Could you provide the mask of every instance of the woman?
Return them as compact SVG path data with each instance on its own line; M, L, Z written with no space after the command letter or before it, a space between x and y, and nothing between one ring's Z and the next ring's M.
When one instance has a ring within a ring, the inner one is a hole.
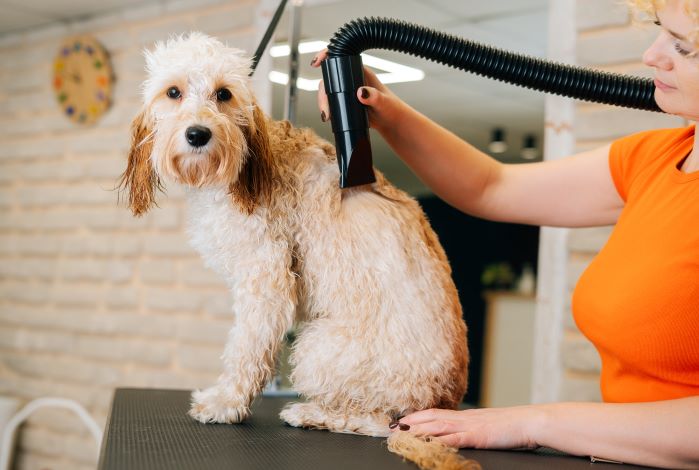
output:
M617 224L609 241L581 278L573 296L573 313L580 329L596 345L602 360L601 386L604 403L561 403L463 411L430 409L407 415L393 431L431 435L452 446L497 449L549 447L574 454L660 467L699 468L699 149L693 125L687 128L651 131L624 138L604 147L561 160L523 165L505 165L497 162L403 103L366 68L367 85L358 90L358 99L367 106L370 123L406 163L439 197L466 213L492 220L545 226L578 227ZM692 0L636 1L637 6L657 16L660 34L643 56L644 62L655 69L656 101L664 111L694 121L699 119L699 8ZM322 88L318 96L323 121L330 117L326 98ZM317 67L326 56L324 50L311 63Z

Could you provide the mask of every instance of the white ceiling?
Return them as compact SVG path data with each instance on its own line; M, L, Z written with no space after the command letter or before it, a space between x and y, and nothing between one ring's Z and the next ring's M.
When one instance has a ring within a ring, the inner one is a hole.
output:
M405 20L472 40L530 55L545 57L548 0L305 0L301 23L301 39L328 40L338 28L348 21L363 16L381 16ZM422 69L427 74L423 81L391 85L391 89L415 108L482 149L487 145L493 127L504 127L511 148L501 159L511 161L518 159L524 133L534 133L540 144L543 134L544 98L542 94L473 75L422 59L394 52L373 50L370 54ZM173 0L0 0L0 35L40 28L61 21L71 21L152 3L166 3ZM397 178L406 178L405 185L413 189L417 183L376 134L372 139L377 166ZM299 95L298 124L315 128L321 134L330 137L329 124L320 123L315 93L301 91ZM301 76L319 79L320 71L309 66L311 55L301 57ZM275 117L282 117L284 91L282 86L275 86ZM277 29L276 42L285 40L288 30L286 14ZM286 58L274 60L274 68L285 72Z

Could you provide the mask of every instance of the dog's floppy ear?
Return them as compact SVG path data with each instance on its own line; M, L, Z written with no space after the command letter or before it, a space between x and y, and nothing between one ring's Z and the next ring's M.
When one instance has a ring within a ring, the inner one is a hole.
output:
M161 189L160 181L151 164L150 157L153 146L153 135L143 109L136 117L132 123L132 139L131 148L129 152L127 168L120 178L119 183L120 190L128 190L129 207L135 216L140 216L147 212L154 203L156 189Z
M236 182L229 186L234 199L248 215L253 213L258 204L270 201L271 197L273 174L272 170L273 160L265 115L256 103L254 104L253 115L253 121L246 127L244 132L246 137L248 150L243 166Z

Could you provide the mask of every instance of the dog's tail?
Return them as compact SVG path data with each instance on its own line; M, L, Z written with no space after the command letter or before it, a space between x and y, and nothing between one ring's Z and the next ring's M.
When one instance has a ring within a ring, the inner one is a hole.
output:
M446 445L429 437L420 437L407 432L394 432L388 438L387 442L389 451L415 463L421 470L481 470L480 464L474 460L467 459L458 454L457 449Z

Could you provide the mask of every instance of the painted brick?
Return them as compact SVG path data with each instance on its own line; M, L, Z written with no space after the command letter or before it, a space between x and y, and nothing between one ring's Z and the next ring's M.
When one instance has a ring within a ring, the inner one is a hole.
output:
M216 382L217 372L211 371L206 374L191 375L188 371L177 371L148 368L136 367L132 368L127 379L127 385L133 387L183 389L191 389L202 388Z
M89 431L78 416L74 412L60 408L47 408L39 409L29 416L25 423L32 428L45 428L50 431L55 432L65 432L77 435L75 436L87 437L91 436ZM87 410L92 416L91 410Z
M128 48L132 47L133 39L128 28L126 29L119 28L119 29L95 33L96 38L110 54L114 54Z
M56 274L57 263L53 260L36 259L28 258L24 258L20 260L15 260L8 262L0 262L0 273L7 278L28 280L32 279L49 280L54 278Z
M232 306L232 300L229 294L223 292L219 295L210 295L206 296L203 305L203 311L208 314L213 316L233 319L234 317Z
M574 251L592 253L598 252L607 241L614 227L608 226L606 227L583 228L570 230L568 238L568 246L569 250Z
M19 254L26 255L55 255L59 252L60 243L59 239L55 237L51 237L44 235L29 235L18 238L16 246L16 249Z
M174 234L163 234L155 236L144 236L144 246L146 251L153 256L191 256L196 255L194 251L188 244L184 234L180 233Z
M576 7L576 21L578 30L586 30L614 26L619 26L628 24L630 20L630 13L628 8L622 3L615 0L582 0L577 2Z
M569 370L594 373L599 373L601 369L601 361L599 355L591 342L581 335L569 335L570 337L565 340L562 346L562 358L564 367Z
M681 127L686 123L682 118L675 116L621 108L604 107L594 111L576 112L576 125L574 131L577 140L603 140L617 138L645 130L669 127Z
M209 268L205 267L202 260L195 260L197 261L185 262L183 265L181 272L181 278L184 284L191 286L212 286L225 288L225 283L222 277Z
M566 278L567 282L568 290L572 292L580 277L585 270L589 265L593 257L576 257L574 258L570 258L568 263L567 270Z
M149 260L140 263L138 270L141 280L148 283L172 283L176 278L175 262L168 260Z
M81 385L69 384L44 377L17 376L10 378L6 375L0 376L0 392L6 395L18 397L26 401L47 396L58 396L76 400L88 409L96 408L104 408L108 407L111 401L111 390L95 385L88 387Z
M201 306L203 294L200 292L192 290L182 291L184 290L177 290L173 291L172 289L151 287L146 291L144 299L144 304L148 309L166 311L172 311L194 313L198 311Z
M4 353L3 362L9 369L17 373L35 377L49 378L61 381L76 382L84 384L92 384L112 386L117 384L122 374L118 368L108 366L104 363L98 364L70 357L58 357L54 355L34 354L30 355L22 354ZM50 367L45 366L50 363Z
M105 294L104 301L107 307L118 309L127 309L131 310L137 308L139 301L139 292L134 286L120 287L110 286Z
M150 339L146 341L140 339L81 336L75 343L73 348L67 352L71 352L84 358L93 358L113 361L117 363L123 363L123 361L129 361L156 366L166 366L170 363L172 355L172 349L167 342Z
M39 283L18 282L6 280L0 280L0 297L7 301L34 304L43 304L49 299L49 295L46 286Z
M54 46L57 40L64 37L70 33L70 28L68 24L56 22L46 27L35 30L26 32L24 35L25 41L29 43L36 42L49 42L53 47L44 47L40 44L32 49L40 49L49 53L51 58L54 56L55 52Z
M18 237L10 235L0 235L0 253L5 255L14 254L20 252L19 245L21 239Z
M166 21L156 25L152 25L150 24L142 28L137 28L135 32L137 36L137 40L139 44L148 48L151 48L155 42L168 40L172 35L187 33L193 29L193 23L190 21L177 18L172 20Z
M164 13L164 7L162 3L151 5L146 5L138 7L132 7L125 9L121 12L121 19L127 22L137 23L158 18L158 17Z
M164 4L166 13L178 13L184 11L196 9L198 11L205 7L230 3L225 0L174 0ZM245 0L243 0L235 3L245 3Z
M150 222L151 226L166 230L173 229L181 229L181 207L174 202L169 201L154 210L150 216Z
M52 432L45 429L35 428L30 426L23 430L18 444L23 451L30 451L46 455L65 456L84 463L88 463L96 464L99 453L99 446L91 436L80 436L72 433L60 432Z
M86 284L64 283L54 286L51 290L51 299L55 304L63 306L75 306L83 308L90 307L97 307L104 297L104 288L95 284L91 285Z
M229 330L233 327L233 321L226 321L187 317L181 317L177 323L177 338L187 342L198 342L210 344L220 344L222 349L228 337Z
M115 256L131 257L141 252L142 241L139 235L133 235L106 233L99 233L88 236L54 236L54 238L60 246L59 250L66 255L79 256L95 255L100 256L117 255Z
M14 70L8 73L3 81L1 89L8 94L31 93L38 93L46 91L51 83L47 79L50 75L51 68L49 62L46 63L32 64L25 68L19 66ZM11 78L17 76L21 76L23 80L15 80ZM3 63L4 67L7 63L10 67L13 63L12 62Z
M599 379L595 374L579 376L574 374L566 374L561 381L560 401L585 402L601 402L601 394L599 384Z
M223 349L219 348L188 345L183 345L176 351L176 356L177 364L181 367L198 373L207 372L221 372L222 363L221 356Z
M80 463L75 460L66 457L52 456L49 457L19 448L20 449L16 449L15 465L18 470L94 470L96 463Z
M655 27L631 27L627 28L618 28L585 34L578 38L577 49L578 64L585 66L596 66L624 62L639 61L644 51L656 38L658 31Z
M218 33L243 28L253 23L257 6L251 2L226 11L216 10L211 13L196 17L194 21L194 29L214 36Z

